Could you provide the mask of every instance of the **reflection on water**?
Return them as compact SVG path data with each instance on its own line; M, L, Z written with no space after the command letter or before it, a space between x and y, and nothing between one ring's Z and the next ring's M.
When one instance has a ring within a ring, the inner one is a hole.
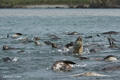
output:
M109 35L104 35L100 33L108 31L113 31L120 32L119 21L120 23L120 13L119 9L0 9L0 56L1 54L0 61L0 69L1 75L6 76L10 77L11 75L11 78L5 78L3 79L14 80L18 79L27 80L37 80L41 79L42 80L54 80L52 79L61 80L70 80L83 79L81 80L89 79L112 80L114 79L119 80L119 71L107 72L101 71L102 68L108 66L113 65L117 65L119 62L119 54L120 50L118 49L112 49L108 48L109 44L107 37L109 37ZM80 60L77 56L73 55L67 53L62 46L63 46L68 43L76 40L79 35L83 38L84 52L83 56L88 57L91 59L89 60ZM69 60L73 61L77 63L77 65L87 65L84 67L76 67L70 72L55 72L51 70L51 65L57 60ZM102 73L100 74L110 75L110 77L71 77L71 74L72 75L85 72L91 72L89 71L93 72ZM94 58L100 58L102 59L108 55L116 55L118 59L118 62L95 61ZM18 61L16 62L6 62L2 61L1 57L6 57L8 56L12 58L17 57L18 57ZM44 41L51 41L51 42L59 44L59 49L52 48L50 45L46 45L45 46ZM2 50L2 45L8 45L12 47L20 48L20 50ZM38 36L42 39L38 41L43 45L36 46L34 43L34 36ZM104 49L94 53L92 53L86 52L89 50L93 48L104 48ZM23 33L23 35L17 38L11 38L11 37L14 33ZM53 36L53 34L57 35L60 39L56 40L52 40L51 33ZM116 34L118 35L112 35L113 39L119 40L120 38L120 34ZM89 46L87 46L91 44L100 44L105 46L95 47ZM76 32L81 33L78 35L68 35L66 34L70 32ZM115 42L116 45L120 47L119 42ZM87 36L92 36L92 38L85 39L87 38L84 37L89 37ZM10 38L6 38L8 33L9 34ZM28 41L26 43L25 41L27 37ZM16 78L16 77L20 77L21 78Z

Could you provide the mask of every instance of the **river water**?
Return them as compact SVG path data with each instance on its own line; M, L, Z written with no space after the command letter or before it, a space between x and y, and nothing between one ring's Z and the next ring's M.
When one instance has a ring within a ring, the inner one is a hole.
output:
M13 57L18 57L18 61L14 62L4 62L1 58L0 63L0 80L81 80L119 80L120 78L119 74L120 74L119 70L113 71L101 71L101 69L107 66L109 66L119 64L120 54L120 50L118 49L110 49L108 48L109 44L106 37L110 35L103 35L101 33L109 31L113 31L120 32L120 10L118 9L0 9L0 58L6 57L15 58ZM50 41L54 43L57 43L59 46L63 46L68 43L76 40L78 36L81 36L83 39L83 44L84 46L88 44L102 44L106 45L101 47L106 49L94 53L90 53L86 51L92 48L90 47L84 47L84 50L82 56L88 57L92 59L89 60L82 60L78 59L75 55L68 54L68 52L64 51L60 51L61 47L59 49L53 48L52 47L48 45L44 45L44 42L45 41ZM77 65L81 65L82 66L73 68L71 72L66 72L52 71L51 68L52 64L58 60L68 60L76 62ZM85 72L95 72L106 75L109 75L109 77L72 77L71 75L77 74L79 73L83 73ZM118 60L117 62L95 61L94 58L100 58L102 59L108 55L113 55L117 56ZM27 38L32 41L33 41L34 36L38 36L42 39L38 41L42 44L43 44L42 46L37 46L33 43L35 42L27 43L23 44L21 39L26 38ZM7 45L13 47L20 48L20 50L2 50L3 45ZM6 38L6 37L8 33L10 37L15 33L22 33L23 35L19 37L15 38ZM56 40L51 39L51 34L53 34L57 35L60 39ZM111 35L114 39L120 40L120 34L116 35ZM80 35L68 35L66 34L71 32L76 32L80 33ZM93 36L93 38L86 39L83 37L88 37L86 36ZM115 42L116 46L120 46L120 42ZM95 36L99 33L100 37ZM22 50L24 50L24 52L18 52Z

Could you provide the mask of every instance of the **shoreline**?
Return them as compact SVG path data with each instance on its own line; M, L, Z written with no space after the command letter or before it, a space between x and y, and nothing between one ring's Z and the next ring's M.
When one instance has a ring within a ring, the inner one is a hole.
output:
M66 8L66 9L71 7L68 5L28 5L26 6L21 6L24 8L34 8L32 9L37 8L41 8L45 9L44 8L46 9L49 8L47 9L52 8Z
M91 7L91 6L87 4L81 5L75 5L73 6L65 4L61 5L48 5L44 4L46 5L30 5L22 6L18 5L13 7L0 7L0 9L9 8L7 9L11 8L16 9L14 8L18 9L17 8L32 9L58 9L56 8L65 9L80 9L78 8L85 9L120 9L120 7L93 7L95 6Z

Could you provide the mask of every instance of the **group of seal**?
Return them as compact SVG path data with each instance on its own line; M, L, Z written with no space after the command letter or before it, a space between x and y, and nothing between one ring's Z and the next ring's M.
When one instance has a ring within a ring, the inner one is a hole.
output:
M61 60L57 60L59 61L56 61L53 63L52 70L59 71L70 71L72 69L73 65L77 64L76 63L72 61ZM83 53L83 46L82 37L79 36L76 40L75 42L71 42L65 45L65 47L70 48L68 47L73 46L73 52L71 53L76 54L82 55ZM107 75L100 74L93 72L86 72L88 73L84 73L73 75L71 75L75 77L80 76L109 76ZM102 59L96 58L93 60L97 60L110 61L117 61L117 57L113 55L110 55L106 56L106 57ZM115 45L113 38L110 36L111 37L107 37L108 41L110 46L107 48L118 48L119 50L119 47ZM116 34L114 35L119 34L117 33L119 32L112 31L103 33L101 34L106 34L104 35L109 34L111 35L112 34ZM94 51L98 52L96 51L100 50L98 51L103 50L103 48L100 48L96 49L98 48L94 49L91 49L90 52L96 52ZM116 66L108 68L104 68L101 70L106 70L111 69L111 70L115 68L116 70ZM78 57L82 60L89 59L88 57ZM77 35L79 34L76 34L76 31L75 34L73 33L75 32L72 33L71 34L69 33L68 35ZM117 66L117 70L118 68L119 70L120 66ZM89 37L88 38L93 38L91 36ZM83 38L87 38L88 37L85 37Z
M55 71L71 71L73 66L73 65L77 64L73 61L65 60L58 60L54 62L51 69ZM72 50L72 54L73 54L77 55L75 54L82 55L83 53L83 47L84 49L82 38L81 36L79 36L73 43L73 41L69 43L64 46L65 47ZM117 61L117 60L116 56L112 55L108 55L108 56L102 59L97 59L99 58L93 59L96 60L111 61ZM74 76L85 76L83 75L88 76L104 76L104 75L92 72L88 72L88 73L73 75ZM115 45L114 40L113 38L109 37L107 37L109 44L110 45L109 48L119 48L119 47ZM52 48L58 48L58 45L55 43L49 41L45 41L43 42L47 45L51 45ZM41 38L36 36L34 38L35 41L31 41L29 42L34 42L35 45L41 45L39 41L40 39L41 41ZM16 50L20 48L18 48L10 47L6 45L4 45L3 48L3 50L13 50L17 49ZM15 60L8 57L6 57L1 59L3 59L3 61L7 62ZM98 48L94 49L90 49L89 51L92 52L96 52L100 50L102 50L102 48ZM115 34L115 35L119 33L112 31L110 32L106 32L101 34ZM53 34L49 36L53 38L50 39L56 39L54 40L61 39L55 35L54 36ZM81 35L80 34L76 32L71 32L73 33L69 33L66 35ZM13 35L13 37L17 37L23 35L22 33L17 33ZM79 57L79 59L83 60L87 59L91 59L87 57ZM88 38L92 38L92 36L87 36L89 37L83 37L83 38L87 39ZM103 70L107 70L109 68L103 68L105 69L101 69ZM11 36L7 35L7 39L8 38ZM23 43L25 43L24 41ZM95 44L94 46L96 46Z

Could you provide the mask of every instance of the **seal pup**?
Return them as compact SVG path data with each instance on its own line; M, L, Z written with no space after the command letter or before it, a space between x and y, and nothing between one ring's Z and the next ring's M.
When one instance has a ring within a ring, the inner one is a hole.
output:
M60 61L57 61L53 64L52 69L52 70L59 71L70 71L71 70L73 65L76 64L75 62L63 60L58 60Z
M73 53L76 54L82 54L83 50L82 40L83 39L79 36L75 42L74 46L73 47Z
M85 72L87 73L83 73L72 75L73 77L86 76L107 76L109 75L105 75L93 72Z

